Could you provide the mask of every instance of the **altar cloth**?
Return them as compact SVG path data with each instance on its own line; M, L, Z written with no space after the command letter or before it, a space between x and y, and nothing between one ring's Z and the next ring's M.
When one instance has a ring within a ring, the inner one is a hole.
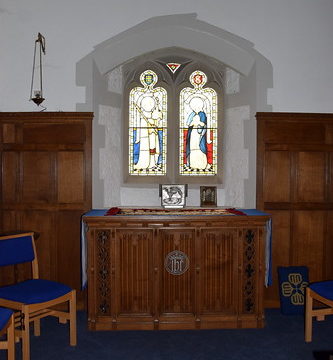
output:
M121 208L117 207L109 208L103 216L116 216L149 215L172 215L170 216L179 215L215 215L213 216L220 215L248 215L240 210L233 208L223 208L219 207L213 208L182 208L178 209L166 208L129 208L125 207Z
M83 289L87 286L87 240L86 236L87 230L83 217L117 216L147 216L145 215L162 217L172 215L179 216L237 216L269 216L269 214L256 209L245 209L223 208L218 208L199 208L169 209L163 212L159 210L163 210L165 209L157 208L149 208L143 210L154 210L155 210L155 213L143 211L143 212L128 213L109 215L107 214L110 209L93 209L83 214L81 218L81 285ZM272 285L272 268L271 264L272 260L272 221L270 218L266 223L265 260L265 287ZM134 209L132 208L121 208L124 209ZM140 208L135 210L142 210L144 209ZM122 209L120 208L110 208L113 209Z

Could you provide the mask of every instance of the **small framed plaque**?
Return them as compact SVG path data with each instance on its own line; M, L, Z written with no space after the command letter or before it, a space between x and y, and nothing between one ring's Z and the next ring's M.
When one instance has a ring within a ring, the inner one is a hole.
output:
M200 186L200 206L203 207L213 206L217 206L217 188L214 186Z
M187 185L185 184L162 184L160 185L160 189L161 205L165 208L182 208L185 206L185 202L187 194Z

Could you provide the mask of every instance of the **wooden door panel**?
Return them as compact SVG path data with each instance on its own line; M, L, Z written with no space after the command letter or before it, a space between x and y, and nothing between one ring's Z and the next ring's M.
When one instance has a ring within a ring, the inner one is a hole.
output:
M290 186L291 182L290 175L290 168L291 164L290 157L290 153L287 151L267 151L265 154L265 164L263 195L264 193L264 202L290 202Z
M84 156L83 152L73 151L71 152L59 152L57 159L57 180L58 198L58 202L63 203L79 203L84 201Z
M194 268L195 266L195 233L194 229L188 228L180 228L178 229L164 229L160 230L160 245L159 252L160 256L159 261L160 287L160 311L161 315L166 315L174 313L193 314L195 310ZM184 273L178 274L168 272L165 266L166 259L171 257L174 251L179 251L186 255L189 262L188 268Z
M51 203L54 199L54 189L55 185L54 178L54 162L52 154L53 153L41 151L22 152L22 198L23 202Z
M324 211L294 211L293 215L292 230L292 240L293 244L292 251L292 264L297 265L304 265L309 267L309 275L310 281L323 280L324 256L325 226L326 218Z
M117 283L116 287L119 291L119 294L115 294L117 297L117 312L118 316L123 316L127 314L142 314L151 316L153 312L153 248L152 244L153 238L153 229L135 229L135 231L129 228L125 229L120 228L116 230L116 251L115 255L116 267L116 279Z
M296 167L297 171L296 192L296 201L301 202L321 202L325 201L325 192L326 166L325 153L321 152L299 152L297 158L297 163Z

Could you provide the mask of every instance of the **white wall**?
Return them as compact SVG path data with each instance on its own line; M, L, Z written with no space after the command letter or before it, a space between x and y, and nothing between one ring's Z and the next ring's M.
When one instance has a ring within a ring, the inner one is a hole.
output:
M39 31L46 37L46 48L44 84L45 105L48 111L74 111L76 103L84 102L84 90L75 86L75 67L77 62L92 50L95 45L151 17L169 14L196 12L199 19L226 30L252 42L255 48L273 64L274 87L269 93L268 101L276 111L333 112L333 73L332 69L333 47L333 0L205 0L171 0L167 1L145 0L138 2L131 0L56 0L1 0L0 5L0 111L31 111L36 108L29 100L32 60L34 40Z

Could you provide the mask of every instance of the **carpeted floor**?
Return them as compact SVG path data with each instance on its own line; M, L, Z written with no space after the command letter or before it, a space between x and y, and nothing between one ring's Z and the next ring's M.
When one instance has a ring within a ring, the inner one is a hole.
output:
M324 322L314 322L313 337L313 342L309 344L304 343L303 316L283 316L278 309L271 309L266 311L266 327L262 329L179 331L128 331L106 332L92 332L87 330L86 321L86 313L78 312L78 347L69 347L67 325L59 325L56 320L51 318L42 320L42 333L40 337L31 336L31 360L64 360L68 359L81 360L103 359L118 360L219 360L256 360L260 359L271 360L286 360L329 359L329 354L333 354L333 317L329 318ZM20 344L16 344L17 360L21 359ZM6 351L0 351L0 360L6 360Z

